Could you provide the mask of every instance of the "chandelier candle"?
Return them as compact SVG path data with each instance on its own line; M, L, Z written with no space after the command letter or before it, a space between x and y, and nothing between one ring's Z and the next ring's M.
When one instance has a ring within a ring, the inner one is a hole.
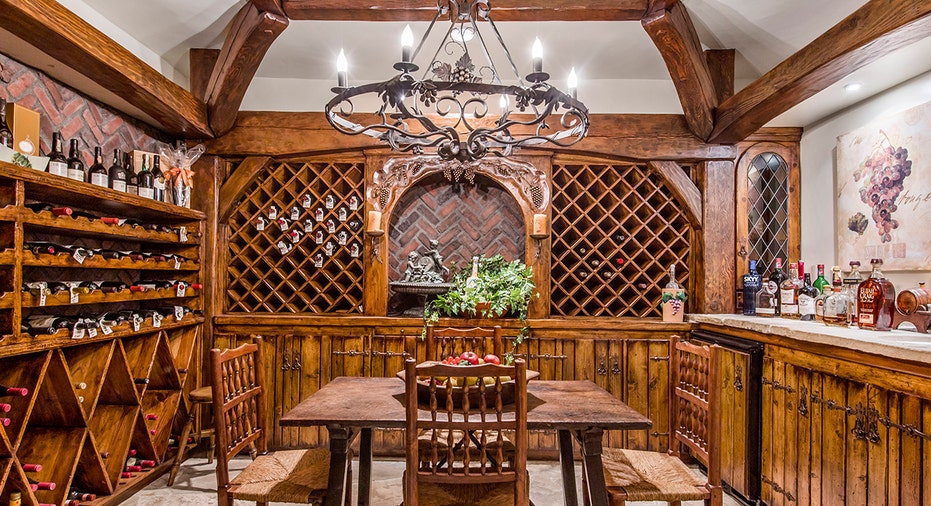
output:
M413 43L413 34L410 25L406 25L402 33L401 41L402 51L402 56L401 61L408 64L411 60L412 49Z
M543 66L542 62L543 54L542 44L539 39L540 38L535 38L532 48L532 64L533 72L538 73L543 71Z

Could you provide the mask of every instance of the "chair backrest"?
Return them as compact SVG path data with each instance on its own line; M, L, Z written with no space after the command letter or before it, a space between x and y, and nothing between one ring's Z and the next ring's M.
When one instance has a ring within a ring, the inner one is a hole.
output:
M473 351L482 357L490 353L502 357L503 350L502 331L501 327L485 328L478 327L470 328L436 328L432 325L428 325L426 331L426 360L440 361L451 355L458 355L465 351Z
M427 363L417 365L414 359L407 359L405 366L406 445L405 506L417 506L418 483L432 483L477 486L511 481L515 488L515 505L529 504L528 478L526 468L528 437L526 421L527 416L526 363L518 358L513 366L479 365L469 367L471 376L464 380L454 376L461 373L461 367ZM513 453L506 446L503 430L512 435ZM504 390L512 388L513 403L508 403L510 395ZM454 382L463 386L452 388ZM461 393L459 401L453 398Z
M265 390L264 372L262 356L262 338L254 335L251 343L244 344L236 348L222 351L215 348L210 351L210 372L213 391L213 414L216 441L218 489L223 490L227 488L229 482L228 471L228 462L248 446L254 445L261 454L267 451L265 433L266 411L264 396Z
M707 466L709 484L713 487L719 487L721 482L720 461L721 422L720 403L717 388L720 382L721 348L716 345L699 345L679 340L679 336L673 336L670 342L670 363L671 367L669 417L673 436L670 442L670 453L679 456L683 445L689 449L691 455Z

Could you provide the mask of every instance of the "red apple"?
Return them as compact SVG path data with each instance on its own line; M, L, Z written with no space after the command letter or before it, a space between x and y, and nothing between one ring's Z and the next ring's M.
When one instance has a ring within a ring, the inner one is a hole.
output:
M493 354L487 354L484 358L484 362L489 364L500 365L500 358Z
M467 351L460 354L460 359L467 361L471 365L477 365L479 358L476 353L471 351Z

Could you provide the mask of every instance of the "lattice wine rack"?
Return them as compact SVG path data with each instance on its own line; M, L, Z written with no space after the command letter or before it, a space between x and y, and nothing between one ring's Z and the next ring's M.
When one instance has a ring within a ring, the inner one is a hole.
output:
M552 263L551 270L551 314L566 316L660 316L661 289L667 284L669 266L675 264L677 282L684 287L688 286L689 252L691 229L681 209L660 177L652 173L647 166L620 162L600 163L554 163L553 170Z
M274 163L248 187L229 221L230 232L227 300L229 312L278 312L309 313L360 312L362 299L363 195L364 169L362 163L336 162L283 161Z

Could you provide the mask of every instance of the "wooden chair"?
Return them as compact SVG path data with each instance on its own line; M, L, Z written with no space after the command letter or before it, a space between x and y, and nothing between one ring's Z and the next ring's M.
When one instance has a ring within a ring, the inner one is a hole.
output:
M678 506L681 501L704 500L705 504L718 506L722 504L720 457L720 401L717 394L720 370L720 348L716 346L700 346L679 340L677 336L672 337L669 348L670 360L669 414L671 439L669 453L619 449L604 449L603 454L604 472L611 505L622 505L629 501L665 501ZM684 447L697 459L707 467L707 480L702 480L680 459Z
M213 463L215 450L215 431L214 427L205 428L192 434L193 426L203 407L210 407L213 403L212 386L205 386L193 390L187 395L191 412L182 430L178 443L178 451L175 457L175 461L171 469L168 480L168 487L172 486L189 447L187 442L190 436L194 437L195 443L205 437L209 437L207 452L208 464Z
M473 351L481 357L491 353L501 357L504 350L503 345L502 330L499 325L492 328L436 328L432 325L428 325L426 331L426 360L432 360L439 361L451 355L458 355L465 351Z
M272 501L279 502L321 504L325 501L329 470L329 449L291 450L267 453L266 438L266 424L265 387L261 337L253 337L253 342L230 350L212 349L210 353L211 378L214 389L213 404L217 451L218 505L223 506L232 505L234 499L254 501L261 506ZM257 448L252 461L237 477L230 481L228 466L229 460L254 443Z
M529 479L526 468L528 437L526 422L527 412L526 363L518 359L513 366L478 365L470 368L478 381L478 386L463 386L462 407L454 407L452 398L446 394L452 391L450 377L462 372L451 366L428 363L417 365L414 359L407 359L405 368L406 442L406 469L404 479L404 505L409 506L509 506L529 504ZM428 385L428 402L422 406L430 415L419 417L421 406L418 402L418 377ZM454 436L456 432L469 435L468 444L475 444L471 451L453 451ZM515 379L514 403L504 404L501 382ZM513 431L515 447L513 458L508 458L504 450L502 431ZM418 435L423 431L432 434L429 445L418 444ZM475 399L469 400L469 392L475 392ZM480 378L488 378L488 385Z

